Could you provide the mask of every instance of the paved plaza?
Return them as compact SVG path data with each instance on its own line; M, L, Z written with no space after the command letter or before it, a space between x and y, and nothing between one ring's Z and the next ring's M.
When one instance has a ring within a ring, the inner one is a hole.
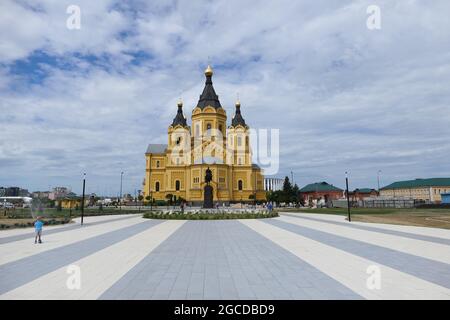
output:
M143 219L140 215L127 215L87 217L82 227L77 220L70 225L45 227L43 234L43 244L34 244L33 228L0 231L0 299L450 299L450 230L354 222L348 223L343 216L291 213L285 213L274 219L189 221ZM71 285L75 276L80 286Z

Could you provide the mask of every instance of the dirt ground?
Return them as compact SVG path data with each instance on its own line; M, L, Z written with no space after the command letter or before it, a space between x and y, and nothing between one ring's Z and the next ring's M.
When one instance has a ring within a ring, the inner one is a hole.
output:
M450 209L407 209L385 208L351 208L351 214L352 220L371 223L381 223L403 225L418 226L438 228L450 229ZM280 212L301 212L319 214L326 214L347 215L347 208L331 208L309 209L297 208L299 209L279 209Z
M381 223L403 225L418 226L438 228L450 229L450 214L427 214L405 213L398 213L396 214L383 214L379 215L375 214L371 215L362 215L358 214L353 216L352 219L355 221L367 222L372 223Z

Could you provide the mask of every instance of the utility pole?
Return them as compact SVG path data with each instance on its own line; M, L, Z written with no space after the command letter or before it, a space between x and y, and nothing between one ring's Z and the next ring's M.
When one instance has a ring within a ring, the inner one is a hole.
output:
M81 225L83 225L84 215L84 210L85 194L85 181L86 173L84 173L83 176L83 187L82 194L81 211Z
M349 173L345 172L346 180L346 194L347 198L348 212L348 221L351 222L350 209L349 191L348 182L348 174Z

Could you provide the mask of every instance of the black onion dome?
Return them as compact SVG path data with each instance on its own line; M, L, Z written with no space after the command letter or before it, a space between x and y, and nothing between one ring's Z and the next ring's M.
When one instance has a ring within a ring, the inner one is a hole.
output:
M178 108L177 113L174 119L173 118L172 126L174 127L178 125L180 125L184 127L187 126L186 118L184 117L182 107L183 106L182 102L179 102L178 104Z
M241 114L240 106L240 102L238 100L236 103L236 109L234 117L232 119L231 125L234 127L241 125L246 128L246 124L244 119Z
M203 110L205 107L210 106L214 107L215 109L220 108L222 107L219 100L218 96L215 92L212 81L212 77L213 73L212 68L208 65L207 69L205 71L206 80L204 89L201 95L200 96L197 106Z

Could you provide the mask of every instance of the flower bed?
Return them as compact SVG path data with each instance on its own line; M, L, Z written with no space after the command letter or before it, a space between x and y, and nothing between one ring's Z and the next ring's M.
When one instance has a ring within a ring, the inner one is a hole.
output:
M160 210L143 213L143 218L154 219L163 219L186 220L215 220L238 219L256 219L278 217L278 213L274 211L256 209L242 210L208 210L203 209L199 210L191 211L180 212L182 211L170 210L164 211Z

